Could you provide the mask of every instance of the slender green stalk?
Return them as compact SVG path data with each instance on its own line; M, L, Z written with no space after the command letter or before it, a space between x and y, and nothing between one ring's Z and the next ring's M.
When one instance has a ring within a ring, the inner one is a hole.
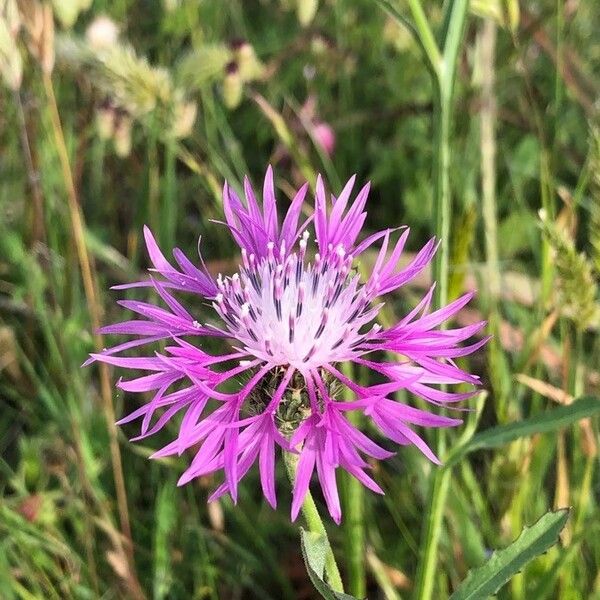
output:
M364 504L364 489L361 483L348 473L342 473L343 481L343 492L344 522L343 526L346 566L348 573L348 590L354 596L361 598L366 597L365 552ZM361 420L361 411L348 411L347 416L352 425L360 428ZM353 371L351 363L346 363L343 367L343 371L346 376L353 379ZM352 401L353 395L351 391L347 390L347 401Z
M436 140L434 171L434 200L436 231L440 244L434 265L434 279L437 283L435 301L436 309L447 304L449 275L449 243L451 212L451 200L449 179L450 159L450 148L449 144L451 108L451 94L440 80L440 96L438 100L434 126ZM430 495L424 521L421 545L421 560L418 567L416 585L417 597L422 600L432 599L438 556L438 549L443 523L443 514L450 482L451 470L439 469L434 472L430 490ZM446 435L443 429L437 431L437 450L439 456L444 456L446 449Z
M541 315L545 314L553 290L554 278L554 268L553 251L547 236L542 236L541 275L541 283L540 304L539 309ZM550 158L547 150L542 150L540 154L540 192L542 200L542 207L549 219L551 220L555 218L554 194L550 164Z
M593 452L587 452L584 449L585 465L579 488L579 495L578 502L573 502L576 507L572 521L563 533L567 535L562 541L568 546L572 545L573 537L583 533L585 525L585 519L589 506L589 500L593 495L591 489L594 466L596 459ZM577 326L574 336L574 345L572 359L569 363L569 375L568 388L573 397L577 398L584 393L584 373L583 368L584 362L583 331ZM559 580L558 591L559 596L568 600L575 600L578 596L579 592L575 590L575 570L571 568L561 569ZM558 447L562 454L563 462L567 462L565 446L565 431L561 431L558 438ZM568 492L566 498L563 499L563 503L571 504L573 499ZM568 487L568 466L565 467ZM571 556L566 564L571 564Z
M421 559L418 566L415 597L421 600L432 599L436 573L438 554L438 550L443 524L443 513L446 503L451 476L451 469L440 468L435 471L431 487L430 498L424 522L424 529L420 551Z
M310 491L308 491L302 506L302 512L309 531L323 535L327 540L329 548L325 563L325 573L329 584L334 591L340 592L344 591L343 583L341 577L333 552L329 543L326 530ZM295 480L298 461L298 455L287 452L284 452L284 460L289 479L292 485Z
M450 226L452 210L452 202L450 186L450 140L452 105L457 60L466 20L468 0L449 1L444 21L448 24L443 41L443 52L438 69L432 69L435 76L436 97L434 119L435 144L433 188L434 196L435 229L440 245L434 265L434 278L437 284L434 302L436 309L444 306L448 300ZM431 482L429 502L426 511L421 546L421 561L418 568L416 587L416 597L422 600L431 600L433 594L443 521L443 515L451 479L451 470L442 468L435 471ZM426 50L430 42L429 27L425 27L421 21L423 17L418 0L409 2L417 31ZM444 457L446 450L446 435L444 430L438 430L437 447L439 456Z
M451 199L449 178L450 160L450 147L449 143L451 111L449 98L438 98L436 113L434 117L435 143L433 191L435 232L440 245L435 257L433 277L437 284L434 300L436 308L440 308L447 303L448 295L449 269L451 206Z
M442 57L434 36L422 6L419 0L408 0L408 4L414 20L414 26L417 34L428 59L432 70L439 75L439 71L442 61Z
M578 509L575 515L573 530L576 535L584 531L585 523L585 517L589 509L592 496L592 486L594 467L597 460L595 448L588 448L584 452L586 459L583 477L580 488L579 503ZM585 365L584 360L585 352L583 342L583 331L578 328L575 335L575 347L574 374L572 388L572 393L575 398L579 397L585 393Z

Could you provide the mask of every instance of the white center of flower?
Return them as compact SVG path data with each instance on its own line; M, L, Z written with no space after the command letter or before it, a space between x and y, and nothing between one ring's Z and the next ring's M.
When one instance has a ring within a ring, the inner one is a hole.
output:
M287 256L283 245L276 254L272 242L268 246L268 256L259 261L243 252L243 266L238 273L226 278L219 277L217 281L220 292L216 297L213 305L234 337L244 344L247 350L257 357L275 365L291 365L301 370L316 368L327 363L348 360L357 353L357 348L371 335L380 330L377 324L367 333L359 333L360 329L375 317L380 307L370 307L365 287L359 283L359 276L351 271L353 257L345 253L343 247L331 248L324 259L317 253L312 263L304 263L308 236L306 231L300 242L300 250Z

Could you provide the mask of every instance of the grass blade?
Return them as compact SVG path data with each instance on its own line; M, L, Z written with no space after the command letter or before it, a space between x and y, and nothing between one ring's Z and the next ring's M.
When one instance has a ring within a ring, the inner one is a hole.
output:
M566 406L561 406L524 420L497 427L491 428L474 436L464 445L455 449L449 456L445 463L446 468L453 466L465 455L479 449L489 449L504 445L519 438L526 437L536 434L552 432L568 426L580 420L591 416L600 411L600 399L593 397L583 397Z

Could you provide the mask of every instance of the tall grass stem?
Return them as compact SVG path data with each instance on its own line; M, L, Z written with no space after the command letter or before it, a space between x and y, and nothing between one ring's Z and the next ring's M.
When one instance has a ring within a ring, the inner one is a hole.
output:
M41 190L39 174L35 166L27 126L20 90L14 90L14 99L17 110L17 115L22 148L30 187L33 201L32 238L36 241L45 241L45 227L43 195Z
M434 36L422 6L420 0L407 0L414 22L414 26L420 42L430 64L430 68L439 76L439 69L442 62L442 57Z
M494 21L487 19L484 23L479 35L481 86L480 137L481 163L482 213L485 236L486 264L486 286L489 306L495 311L500 292L500 281L497 224L496 189L496 133L497 104L495 94L495 51L497 32L497 27Z
M458 57L466 21L468 6L468 0L454 0L446 4L444 19L446 28L443 34L441 58L438 67L431 70L434 74L434 87L436 91L434 121L434 161L433 194L436 235L440 244L434 265L434 279L437 283L434 305L437 310L448 302L450 227L452 212L452 201L450 185L450 139L453 95ZM443 513L446 505L452 470L442 469L435 470L430 486L429 498L424 521L421 545L421 559L418 567L416 585L416 597L422 600L431 600L433 594L443 522ZM417 0L412 0L409 4L422 45L427 49L429 41L428 28L419 21L422 16ZM440 457L446 454L446 434L442 428L437 433L437 450Z

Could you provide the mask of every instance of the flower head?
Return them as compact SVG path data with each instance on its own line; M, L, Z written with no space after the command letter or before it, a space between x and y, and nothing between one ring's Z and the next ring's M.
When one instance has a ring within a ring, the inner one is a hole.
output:
M178 269L166 260L147 227L144 235L153 267L151 280L117 287L153 286L164 307L137 301L120 301L121 306L137 314L139 318L104 327L101 333L130 335L134 338L91 358L148 374L119 382L118 387L129 392L152 392L152 399L119 422L142 419L140 439L158 432L176 413L183 413L177 438L152 456L159 457L194 451L194 457L178 483L223 470L224 481L211 498L227 493L236 501L238 483L257 460L262 488L267 501L275 507L275 448L299 454L297 475L293 489L292 518L297 516L315 469L331 515L338 524L341 518L335 473L338 468L345 469L370 489L383 493L368 473L366 458L385 459L392 455L352 425L345 414L360 409L386 437L401 445L413 444L434 462L439 460L412 427L444 427L459 424L460 420L434 414L393 400L390 395L401 388L435 406L447 406L472 396L476 392L452 393L438 387L463 383L478 385L478 378L459 369L452 359L469 354L484 344L486 339L460 346L482 329L484 323L440 331L439 326L458 312L470 300L470 293L439 310L429 311L434 287L411 312L391 327L383 328L377 321L381 296L395 291L419 274L430 262L437 248L434 240L429 241L406 267L397 269L409 232L407 228L381 231L359 240L370 185L365 185L351 202L355 177L351 178L338 197L328 202L322 179L318 178L313 216L300 220L308 185L303 186L292 200L282 222L278 218L272 170L267 169L261 207L247 179L243 202L226 183L223 198L226 223L242 253L237 274L213 278L203 266L197 267L176 247L173 253ZM215 317L202 324L175 297L173 292L190 292L211 302ZM338 366L348 361L376 373L383 382L366 387L349 379ZM164 339L169 341L164 352L145 357L122 357L122 351ZM369 276L362 278L355 268L356 259L375 243L381 244ZM202 338L221 337L229 349L220 356L203 351ZM340 390L350 390L353 400L342 399Z

